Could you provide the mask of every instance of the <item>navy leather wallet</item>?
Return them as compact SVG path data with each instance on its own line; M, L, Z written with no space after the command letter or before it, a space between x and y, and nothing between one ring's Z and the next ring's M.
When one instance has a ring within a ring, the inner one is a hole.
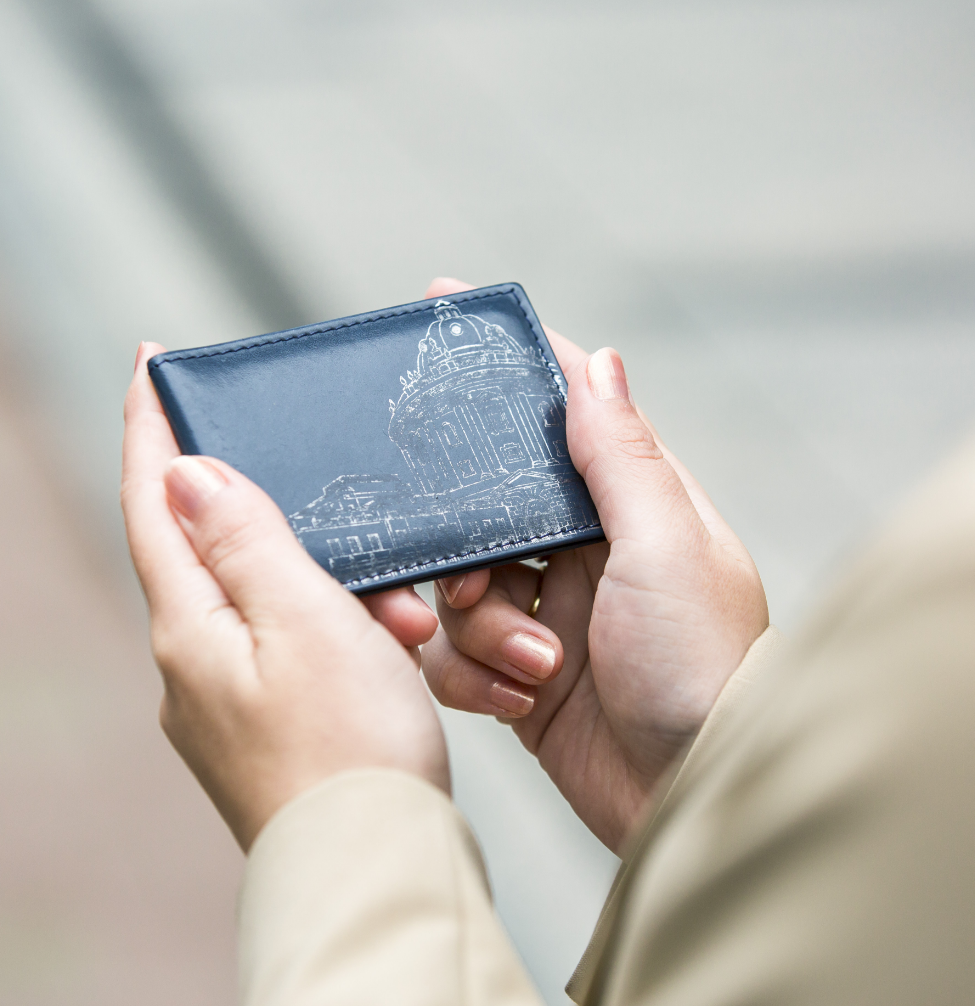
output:
M594 505L567 452L565 425L565 379L525 293L518 284L505 284L221 345L163 353L149 360L149 371L182 453L218 456L260 485L280 506L306 551L350 589L359 594L440 577L498 563L520 560L604 539Z

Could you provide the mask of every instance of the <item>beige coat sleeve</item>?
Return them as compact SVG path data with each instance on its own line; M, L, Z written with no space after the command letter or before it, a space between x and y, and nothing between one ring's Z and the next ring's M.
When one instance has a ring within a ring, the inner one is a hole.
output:
M238 910L241 999L243 1006L536 1006L541 1002L493 910L482 859L468 827L448 798L438 789L412 776L387 769L343 773L304 793L280 810L261 832L249 854Z
M344 773L299 796L280 811L261 832L249 855L239 906L239 961L243 1006L307 1006L394 1003L398 1006L540 1006L541 1002L495 914L480 852L463 818L441 791L410 775L385 769ZM695 758L718 726L737 706L774 651L779 637L770 629L755 645L727 685L692 750Z
M895 1006L975 1003L975 781L975 442L949 465L902 511L793 645L695 750L633 850L570 991L575 1001L592 1006L714 1006L735 1002L792 1006Z
M649 817L648 826L635 836L630 848L624 851L620 868L585 952L566 987L567 994L576 1002L582 1002L589 991L595 972L606 952L610 934L614 932L619 911L632 871L645 855L649 826L662 815L684 790L684 780L693 773L696 765L706 758L710 747L753 690L774 663L783 646L783 636L774 626L770 626L751 646L741 664L725 685L697 736L681 761L673 766L670 779L654 805L647 810Z

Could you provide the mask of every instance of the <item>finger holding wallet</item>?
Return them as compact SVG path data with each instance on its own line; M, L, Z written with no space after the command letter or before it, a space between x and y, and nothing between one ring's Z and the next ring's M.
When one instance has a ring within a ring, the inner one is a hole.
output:
M568 380L567 434L569 451L593 498L608 542L551 555L545 574L517 563L439 581L437 595L441 628L423 650L423 669L434 696L448 706L505 717L585 822L611 848L619 851L666 768L700 727L724 685L752 643L768 627L768 610L760 577L746 549L726 525L703 490L664 445L632 401L622 360L612 348L588 355L555 332L547 333ZM443 296L469 288L454 281L436 281L427 296Z

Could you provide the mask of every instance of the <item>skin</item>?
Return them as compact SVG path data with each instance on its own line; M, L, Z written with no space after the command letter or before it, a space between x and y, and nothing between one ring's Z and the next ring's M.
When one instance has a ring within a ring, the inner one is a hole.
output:
M719 515L707 495L663 443L630 396L619 354L605 348L592 356L551 330L545 330L568 380L567 436L570 453L596 504L608 542L552 555L542 583L536 618L527 615L539 587L540 573L518 563L439 582L438 601L441 628L423 651L423 670L433 694L445 705L474 712L503 714L585 823L610 849L620 852L666 770L699 729L721 689L750 646L768 625L768 609L760 578L748 552ZM498 709L497 690L514 686L522 696L521 709ZM451 279L433 283L427 296L446 296L471 287Z
M145 367L162 345L141 345L125 408L122 502L132 556L148 600L153 650L165 684L160 716L164 731L206 790L245 851L274 812L301 792L343 770L379 767L414 773L449 792L449 770L443 732L417 669L419 644L429 689L445 705L505 717L596 835L618 851L667 767L704 720L722 686L768 622L764 593L754 564L698 485L666 449L629 397L620 358L610 349L590 356L555 333L548 335L569 382L567 433L570 452L596 503L609 543L553 555L543 581L537 618L527 616L539 582L538 572L518 563L439 584L440 630L431 610L408 588L358 600L320 568L299 545L281 511L259 487L217 459L181 457ZM436 280L426 296L446 296L471 287L456 280Z

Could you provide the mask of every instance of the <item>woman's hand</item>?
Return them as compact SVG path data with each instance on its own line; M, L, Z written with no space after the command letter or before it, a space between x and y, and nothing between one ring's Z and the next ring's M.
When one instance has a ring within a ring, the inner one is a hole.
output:
M610 848L619 850L665 769L702 724L723 685L769 622L765 596L755 564L697 483L667 449L632 401L620 357L608 348L590 356L554 332L547 333L568 380L568 449L596 504L608 542L550 556L535 619L529 615L541 574L524 564L514 564L440 581L437 599L442 628L423 651L423 670L433 693L447 706L506 717L587 825ZM438 280L426 296L446 296L471 287L451 280Z
M429 639L436 627L435 614L410 590L396 590L360 601L324 571L304 552L279 509L260 488L215 458L181 457L146 370L146 361L164 347L147 343L140 348L135 375L126 400L122 500L132 555L150 607L153 649L166 686L160 717L167 735L203 785L245 851L269 817L288 800L330 775L345 769L380 766L413 772L449 791L447 753L439 721L417 671L417 646Z

